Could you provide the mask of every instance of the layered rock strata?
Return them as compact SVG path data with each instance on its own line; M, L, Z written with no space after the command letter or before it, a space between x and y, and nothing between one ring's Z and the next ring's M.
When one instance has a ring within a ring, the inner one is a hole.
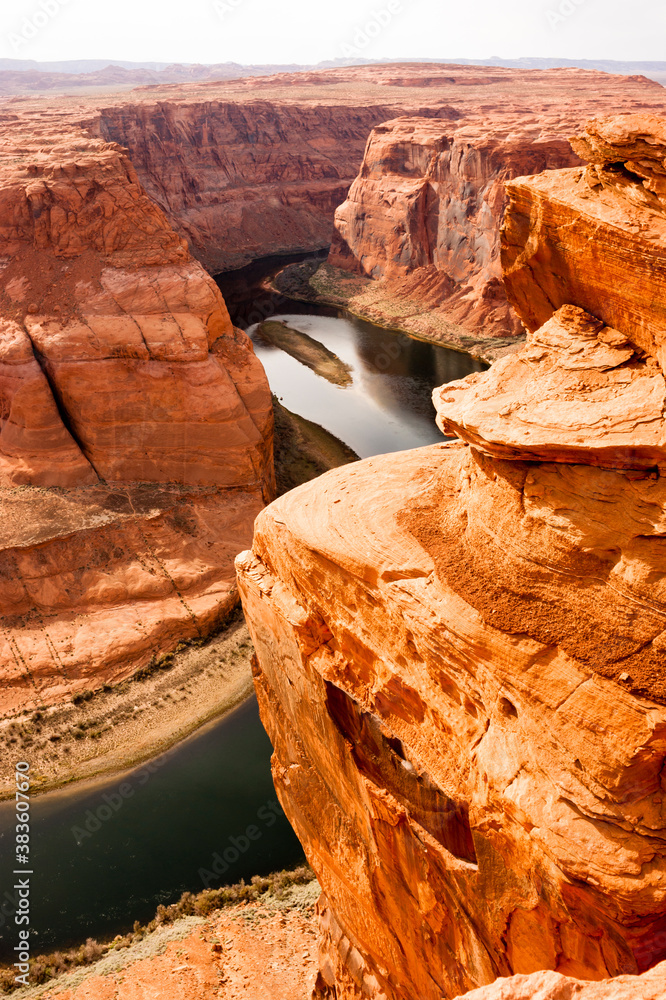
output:
M589 163L584 167L515 181L507 186L510 204L503 236L503 261L507 290L528 331L538 329L563 303L572 301L630 338L635 345L665 366L665 308L662 290L666 275L666 136L663 117L631 115L600 118L572 144Z
M336 210L334 239L329 259L331 265L363 274L379 282L387 295L401 300L406 311L410 300L435 313L428 318L432 328L439 318L442 335L447 322L492 336L521 334L523 325L507 301L501 281L499 229L506 202L505 185L507 178L570 166L580 162L567 141L567 131L560 118L533 120L498 116L492 121L445 123L424 119L399 118L373 129L359 175L351 187L346 201Z
M220 292L143 189L124 150L73 130L61 137L28 134L6 159L0 178L0 499L3 526L0 547L0 673L3 688L0 708L9 712L58 700L75 691L122 677L186 639L201 637L232 608L235 598L232 559L250 534L253 517L273 492L271 400L264 374L245 335L233 328Z
M129 148L133 163L152 198L166 211L179 231L188 239L196 256L211 273L237 268L260 256L323 248L330 244L332 219L337 206L343 201L362 156L369 130L392 111L387 104L356 108L345 106L276 106L266 101L239 103L218 101L202 103L171 103L103 109L99 124L102 136Z
M579 165L585 149L568 143L569 136L590 116L592 93L583 91L580 104L564 100L557 109L535 92L522 109L515 108L510 98L493 109L467 106L465 115L448 122L402 116L373 129L360 170L344 203L337 209L329 266L367 279L349 292L349 305L356 313L417 335L474 350L476 341L492 338L509 339L523 332L522 314L507 297L502 280L499 229L507 203L505 183L515 177ZM521 237L530 229L530 220L522 210L512 212L513 224L521 226ZM332 278L323 268L319 280L312 283L322 294ZM661 106L652 105L659 114L664 110L663 99L652 89L652 96ZM549 174L542 175L542 190L550 195ZM495 357L504 345L498 343L490 356ZM608 274L609 285L619 276ZM496 80L501 93L505 81Z
M420 1000L454 997L502 978L549 971L574 980L599 981L596 989L552 979L533 980L544 996L628 996L625 977L610 985L602 981L644 973L666 958L666 715L663 443L663 374L640 315L626 306L617 287L613 314L596 315L565 288L521 353L434 394L441 428L463 440L371 460L332 473L276 501L258 517L253 550L238 559L241 593L258 654L255 684L275 753L273 768L278 795L322 884L320 995ZM528 267L535 290L557 284L553 253L536 227L524 240L529 252L513 303L520 312L529 300ZM566 183L575 199L580 170L549 173L561 194L552 206L542 194L543 175L513 185L539 198L542 216L566 210ZM621 127L658 147L656 124L626 119L593 124L587 134L608 137ZM614 168L620 193L591 186L589 200L612 198L618 214L624 201L624 168ZM518 981L487 996L532 996ZM654 996L655 973L636 981L637 995ZM519 223L510 207L506 226L507 254ZM583 254L606 253L602 238ZM627 142L608 153L621 163ZM633 253L624 264L630 286Z
M460 234L464 228L474 246L488 243L488 210L482 198L484 186L492 187L492 171L502 171L501 156L522 160L523 169L563 165L552 152L539 159L550 142L559 143L590 116L610 113L619 106L635 111L663 110L663 87L651 80L573 69L543 71L413 63L354 67L230 80L205 80L87 96L83 87L75 98L1 98L3 133L13 132L19 145L27 126L50 141L54 132L71 126L126 148L145 191L163 210L176 232L188 239L193 255L213 273L241 266L259 257L321 248L330 244L334 214L361 168L367 137L374 127L402 115L437 120L448 136L455 136L458 125L465 164L462 176L451 170L452 188L464 181L480 190L450 213L449 222ZM477 222L465 224L460 215L477 201L479 208ZM390 198L392 175L386 175L386 197ZM422 280L416 293L416 303L427 287ZM579 162L563 144L569 163Z
M663 87L646 79L579 70L522 71L482 67L398 64L355 67L137 90L95 108L87 120L92 133L125 146L147 192L164 211L178 233L188 238L193 254L212 273L239 267L259 257L327 247L332 239L334 215L361 169L357 192L370 160L362 167L367 138L373 128L399 116L425 117L416 133L436 119L435 133L451 142L451 164L442 156L431 191L422 175L430 213L434 210L435 188L441 193L439 248L428 262L433 274L423 274L421 258L431 253L425 242L410 258L408 273L418 272L407 287L394 283L405 312L404 298L410 291L422 308L453 294L448 322L463 323L476 331L490 320L505 329L506 302L500 289L496 229L503 202L502 180L517 174L578 163L565 139L588 118L618 108L663 110ZM382 261L376 242L389 202L392 221L407 226L414 215L414 194L402 199L404 184L413 188L419 176L397 164L395 169L378 170L374 189L365 188L355 211L351 194L349 231L355 230L353 250ZM378 134L378 153L390 139L385 130ZM373 225L363 225L364 210L371 212ZM389 233L391 253L399 238ZM367 153L377 169L372 143ZM455 287L440 284L446 274Z

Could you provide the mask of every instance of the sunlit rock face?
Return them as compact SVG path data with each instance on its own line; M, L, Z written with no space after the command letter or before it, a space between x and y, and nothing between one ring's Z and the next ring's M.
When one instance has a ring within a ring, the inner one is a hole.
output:
M1 711L14 712L62 699L79 690L123 677L184 639L205 635L232 607L236 597L232 559L250 537L253 518L273 490L271 400L265 376L245 334L234 329L216 284L192 257L159 208L147 197L125 152L63 121L53 132L28 122L20 133L15 123L3 138L6 155L0 177L0 500L2 515L0 551L0 643Z
M635 346L665 365L666 306L663 291L666 275L666 136L663 119L650 115L621 115L597 119L582 137L572 140L573 148L589 162L585 167L516 180L507 186L510 203L503 235L502 259L507 290L528 330L536 330L561 306L572 301L626 336Z
M241 593L257 649L256 686L264 721L275 748L273 767L277 791L323 887L319 996L438 1000L486 986L479 998L657 997L664 971L650 971L666 958L666 593L664 589L663 380L657 327L622 305L623 286L616 286L613 312L595 311L575 291L586 283L582 264L571 292L550 266L549 229L526 229L522 267L512 200L505 228L505 257L513 259L512 304L526 315L530 276L536 291L562 283L562 295L541 312L523 352L435 393L438 421L457 441L365 461L328 474L271 504L258 518L253 549L238 559ZM542 176L513 182L526 199L540 197L539 219L567 209L566 193L582 170L546 174L561 199L551 208ZM644 146L659 145L658 122L614 119L612 135L640 132ZM611 128L605 121L592 123L577 149L586 154ZM585 253L604 258L604 227ZM589 187L590 218L608 188ZM623 177L620 150L613 146L614 173ZM628 257L625 286L634 294Z
M125 147L148 195L162 208L175 230L189 241L192 254L212 273L242 266L259 257L328 247L334 239L334 256L349 236L350 266L382 272L398 248L413 280L394 284L397 296L412 290L418 302L438 302L455 291L447 315L476 329L486 325L520 328L502 293L497 227L505 202L503 182L506 178L580 163L566 139L590 117L614 112L618 108L661 111L665 107L663 87L643 77L629 77L578 69L529 70L437 64L396 63L146 88L96 101L87 126L103 138ZM426 168L433 153L440 153L433 173ZM339 235L334 232L334 216L340 221Z
M442 319L488 336L521 334L523 324L508 303L501 281L499 228L506 203L504 182L510 177L573 165L580 162L567 140L567 128L560 118L535 121L529 116L511 115L498 108L498 114L454 123L402 117L373 129L360 172L343 204L336 211L334 240L329 259L330 264L367 275L379 282L388 296L403 300L405 311L409 300L419 300L422 307L435 310Z
M641 976L624 976L596 983L583 982L551 972L542 972L527 976L520 976L499 980L492 985L466 994L466 1000L573 1000L655 1000L659 1000L666 995L666 962Z
M132 161L153 199L162 206L176 229L187 237L196 256L212 273L241 266L258 257L328 247L334 209L342 202L357 169L369 130L391 110L390 106L327 106L315 100L296 107L282 100L236 102L218 99L201 102L174 101L103 109L98 126L105 137L128 147Z
M501 356L525 327L540 326L549 313L543 307L544 296L559 306L567 303L567 286L583 295L579 303L614 327L620 322L595 309L589 296L599 280L601 297L607 289L621 287L628 279L612 247L621 234L604 236L608 252L603 273L587 281L577 267L578 257L566 228L584 208L583 201L566 201L571 219L557 216L562 207L550 203L548 214L540 221L538 191L548 199L555 186L567 183L560 168L580 168L591 146L568 139L593 116L614 115L618 107L639 112L636 118L645 123L647 111L663 114L663 96L641 77L608 77L593 81L576 70L534 74L519 72L509 80L488 70L486 100L480 100L475 81L459 79L458 95L450 102L458 114L445 122L404 113L373 128L360 169L343 204L337 209L329 264L371 280L353 298L354 309L366 316L425 337L475 351L485 342L485 358ZM517 247L506 251L509 271L527 235L538 226L560 226L568 252L557 246L557 236L549 252L568 254L567 282L558 287L556 275L565 273L556 256L550 271L555 288L531 295L528 258L520 257L525 279L525 302L515 304L516 286L507 297L502 271L499 231L507 204L507 181L547 170L527 201L520 182L508 185L513 235L506 238ZM640 205L662 189L654 142L632 147L630 138L621 136L620 157L638 183L646 185ZM599 187L615 174L612 143L603 136L594 140L594 183ZM639 240L633 244L637 298L645 300L647 276ZM650 225L624 215L630 245L632 232L650 233ZM581 243L593 244L594 223L573 227ZM595 211L610 219L600 199L595 199ZM636 88L642 88L643 102L638 105ZM499 339L508 343L492 346L489 341Z

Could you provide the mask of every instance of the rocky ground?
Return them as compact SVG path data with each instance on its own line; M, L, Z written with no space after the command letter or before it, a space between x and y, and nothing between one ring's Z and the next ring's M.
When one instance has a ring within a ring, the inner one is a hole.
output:
M310 874L308 881L275 890L271 887L257 899L226 907L207 916L185 916L172 923L163 924L128 945L121 941L95 963L63 974L50 984L32 986L15 991L10 995L21 1000L144 1000L213 1000L310 1000L317 975L316 923L314 908L321 889Z

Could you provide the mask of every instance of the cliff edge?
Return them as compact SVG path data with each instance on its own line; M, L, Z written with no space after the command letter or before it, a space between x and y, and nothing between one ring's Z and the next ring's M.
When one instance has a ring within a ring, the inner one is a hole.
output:
M434 393L440 426L458 441L362 462L334 471L274 502L258 518L253 549L237 560L241 594L257 650L256 687L264 722L274 745L274 779L280 798L322 886L319 996L350 1000L442 1000L485 986L482 997L659 996L666 954L666 709L664 553L663 355L658 300L645 294L635 264L659 283L663 244L663 124L646 115L595 120L574 147L590 164L513 181L503 238L509 300L530 331L524 351Z
M16 117L8 116L0 181L0 502L2 513L0 535L0 713L7 715L61 701L80 691L123 678L188 639L204 636L233 608L236 598L232 558L250 537L253 518L273 492L271 400L265 376L245 334L233 328L217 286L193 258L160 209L146 195L124 150L63 121L56 130L27 117L20 132Z

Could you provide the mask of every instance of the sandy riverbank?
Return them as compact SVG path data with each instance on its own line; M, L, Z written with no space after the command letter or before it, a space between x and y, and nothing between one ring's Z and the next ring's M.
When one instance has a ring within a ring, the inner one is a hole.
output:
M465 328L447 319L439 312L412 296L398 296L382 282L316 261L311 260L286 266L269 284L273 290L296 300L343 309L360 319L389 330L406 334L415 339L436 344L465 354L489 364L503 356L520 349L524 343L524 337L509 337L505 338L474 336Z
M253 649L242 615L239 610L220 633L199 645L191 645L165 658L159 669L146 675L145 671L122 683L53 707L0 722L0 799L14 794L14 763L25 760L30 764L34 792L44 791L75 781L125 770L164 751L210 720L220 717L252 694L251 660Z

